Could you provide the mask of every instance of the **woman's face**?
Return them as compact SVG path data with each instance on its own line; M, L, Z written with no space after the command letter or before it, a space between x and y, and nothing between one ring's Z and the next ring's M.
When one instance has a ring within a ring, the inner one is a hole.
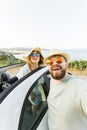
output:
M40 59L40 53L36 51L32 51L34 52L31 52L30 57L32 63L39 63Z

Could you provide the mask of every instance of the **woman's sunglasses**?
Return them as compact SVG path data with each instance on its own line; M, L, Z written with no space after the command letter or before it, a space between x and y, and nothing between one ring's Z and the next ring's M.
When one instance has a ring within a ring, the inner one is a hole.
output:
M38 53L33 53L33 52L29 55L32 57L36 56L37 57L41 56L40 55L40 53L36 52Z
M49 59L45 61L46 65L52 65L54 61L58 63L59 64L60 64L65 60L61 57L58 57L54 59Z

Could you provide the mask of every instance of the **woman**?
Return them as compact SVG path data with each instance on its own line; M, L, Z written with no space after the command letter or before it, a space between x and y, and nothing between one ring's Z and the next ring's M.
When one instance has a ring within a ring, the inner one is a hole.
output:
M33 49L28 53L28 55L24 57L25 61L26 61L26 65L23 66L19 71L16 76L17 76L18 80L19 79L33 70L37 68L44 63L43 62L44 57L43 57L41 49L38 47L37 47Z

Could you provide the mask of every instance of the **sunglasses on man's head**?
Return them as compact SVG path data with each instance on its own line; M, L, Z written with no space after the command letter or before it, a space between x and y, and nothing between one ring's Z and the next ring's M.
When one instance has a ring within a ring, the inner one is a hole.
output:
M32 57L36 56L37 57L41 56L40 55L40 53L39 52L35 53L33 52L29 55Z
M46 63L48 65L52 65L54 61L59 64L60 64L65 60L61 57L57 57L54 59L50 59L46 60L45 64Z

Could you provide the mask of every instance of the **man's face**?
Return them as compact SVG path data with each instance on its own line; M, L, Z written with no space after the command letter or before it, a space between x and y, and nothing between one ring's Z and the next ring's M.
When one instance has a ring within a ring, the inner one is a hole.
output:
M67 65L68 67L66 60L65 61L64 57L60 56L54 56L52 57L47 61L48 63L49 70L51 74L54 79L59 80L63 78L64 78L64 77L66 73Z

